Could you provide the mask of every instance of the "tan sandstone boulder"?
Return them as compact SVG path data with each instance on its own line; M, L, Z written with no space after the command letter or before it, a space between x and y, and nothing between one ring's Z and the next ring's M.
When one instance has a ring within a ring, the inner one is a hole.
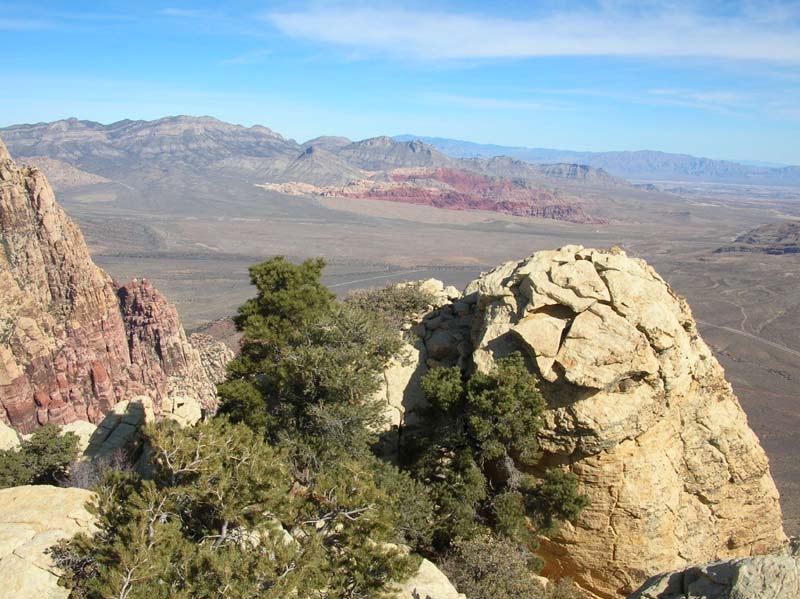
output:
M414 423L414 410L426 404L420 385L420 380L427 370L425 364L428 358L429 348L434 344L429 341L426 345L417 335L410 331L413 327L425 314L410 315L409 321L404 324L404 343L398 355L391 360L384 372L382 384L375 397L380 402L386 406L386 418L389 429L397 429L401 423L408 425ZM460 297L458 290L451 286L445 287L443 283L435 278L412 282L402 283L398 286L414 286L428 294L431 298L430 310L442 308ZM442 346L449 349L452 339L439 334L444 339ZM432 328L435 323L428 323ZM447 333L444 328L441 333Z
M18 599L65 599L68 595L67 589L58 586L58 572L46 550L60 540L71 537L80 532L92 532L93 516L85 509L85 505L94 495L88 490L40 485L16 487L0 490L0 592L0 596Z
M599 597L623 597L655 574L713 560L767 553L785 543L777 491L770 474L767 459L716 359L699 335L689 307L649 265L618 250L601 251L571 246L540 252L518 262L507 262L468 285L462 298L426 316L416 328L418 362L408 379L434 365L455 365L489 371L497 358L520 350L537 376L548 405L540 441L545 454L541 466L558 466L574 472L591 502L575 523L562 526L559 533L541 542L546 574L553 579L568 576Z
M411 578L400 585L389 594L386 599L466 599L465 595L459 593L453 586L444 574L429 560L423 559L417 573Z
M1 421L0 422L0 450L6 450L19 448L20 443L20 438L16 431Z
M795 547L775 554L722 561L691 567L681 571L667 573L652 577L628 599L686 599L692 597L701 597L705 599L795 599L800 596L800 555Z

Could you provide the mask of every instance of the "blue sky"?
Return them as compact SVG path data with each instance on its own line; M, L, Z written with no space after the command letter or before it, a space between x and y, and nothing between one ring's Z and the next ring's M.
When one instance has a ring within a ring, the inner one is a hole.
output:
M243 125L262 124L299 141L327 133L358 139L381 134L412 133L502 144L600 151L652 149L714 157L800 164L800 2L570 1L518 2L507 1L345 2L184 2L72 1L0 2L0 125L53 120L73 116L107 123L125 118L151 119L174 114L210 115Z

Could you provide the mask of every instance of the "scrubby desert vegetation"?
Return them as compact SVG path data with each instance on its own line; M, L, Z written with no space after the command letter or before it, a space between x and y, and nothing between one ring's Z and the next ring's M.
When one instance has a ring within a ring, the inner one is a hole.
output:
M545 590L536 580L536 535L576 516L587 500L578 493L574 477L555 470L535 479L528 471L539 457L535 438L544 404L534 379L518 355L500 361L495 371L484 374L441 368L431 370L422 384L430 405L426 428L403 441L399 462L392 464L379 454L382 408L374 398L385 364L398 353L402 339L396 326L402 315L422 310L430 299L407 288L362 293L347 301L338 300L320 281L325 262L318 259L296 264L276 257L249 270L258 295L241 306L236 322L243 335L242 353L229 365L227 380L219 386L220 408L217 417L185 430L168 421L145 429L148 468L137 472L110 468L96 487L99 532L61 543L53 552L75 597L282 597L377 598L414 572L422 555L454 573L470 599L512 597L544 597ZM500 556L509 551L507 565L488 576L474 564L476 555ZM549 591L564 597L566 585Z

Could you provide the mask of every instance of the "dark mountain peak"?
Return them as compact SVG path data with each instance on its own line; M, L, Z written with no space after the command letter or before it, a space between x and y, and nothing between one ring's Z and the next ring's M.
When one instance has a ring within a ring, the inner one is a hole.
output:
M352 140L345 137L337 136L321 136L307 141L302 144L303 147L307 147L312 146L329 150L333 150L352 144Z
M391 137L385 136L376 136L378 137L369 138L353 143L358 145L372 147L389 147L396 143Z
M370 170L381 170L397 168L452 166L456 161L431 146L418 141L402 142L397 141L387 136L381 136L355 142L334 151L337 155L360 168Z

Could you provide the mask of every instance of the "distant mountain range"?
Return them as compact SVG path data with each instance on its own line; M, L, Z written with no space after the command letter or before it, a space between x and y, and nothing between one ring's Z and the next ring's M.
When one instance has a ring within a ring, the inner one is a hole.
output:
M602 169L572 164L535 165L513 157L452 157L421 140L398 141L386 136L357 141L339 137L322 137L300 144L262 126L244 127L208 117L174 116L151 121L123 120L109 125L75 119L0 128L0 135L13 155L21 161L39 166L61 190L91 187L110 199L128 210L167 211L185 215L204 211L217 212L234 203L240 213L253 201L254 184L271 193L329 196L423 203L459 210L478 209L585 222L597 222L579 207L581 192L563 190L564 185L602 187L628 186L628 182L614 178ZM475 183L475 190L468 189L468 182Z
M696 157L688 155L645 150L639 151L591 152L493 145L443 138L408 135L399 135L392 138L398 141L419 140L435 147L447 155L459 158L509 156L532 164L569 163L585 165L604 170L611 175L634 181L683 181L717 183L792 186L800 186L800 166L773 167Z

